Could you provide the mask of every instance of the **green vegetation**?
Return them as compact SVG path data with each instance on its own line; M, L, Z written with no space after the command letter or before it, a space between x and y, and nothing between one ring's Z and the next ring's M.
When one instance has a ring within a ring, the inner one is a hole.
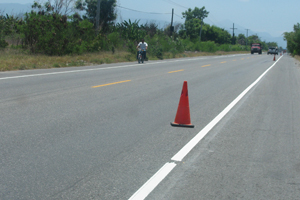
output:
M88 64L98 64L129 61L135 61L136 47L140 39L144 37L149 46L147 55L152 59L160 59L201 55L194 52L202 52L219 54L220 52L245 51L250 51L250 44L256 42L262 43L264 49L267 50L269 46L277 46L277 43L268 43L261 41L258 37L254 35L247 38L242 34L233 38L229 32L221 28L203 23L203 20L208 16L209 12L204 9L206 7L190 9L182 13L185 23L174 27L169 26L161 29L154 23L139 24L139 21L124 21L120 23L113 23L117 16L115 10L116 4L116 0L102 0L100 8L100 21L96 20L97 10L97 0L63 0L58 2L74 2L74 7L70 10L78 12L70 12L69 8L63 12L61 7L56 4L58 1L49 0L43 5L36 2L32 5L32 11L25 14L23 18L17 18L13 16L5 16L0 14L0 71L29 69L55 67L80 66ZM77 14L80 11L85 11L84 15ZM199 34L201 29L201 40Z
M294 24L294 31L292 32L285 32L284 34L284 38L287 42L287 48L290 53L292 53L293 56L298 55L299 57L300 53L300 25L298 22L295 26Z

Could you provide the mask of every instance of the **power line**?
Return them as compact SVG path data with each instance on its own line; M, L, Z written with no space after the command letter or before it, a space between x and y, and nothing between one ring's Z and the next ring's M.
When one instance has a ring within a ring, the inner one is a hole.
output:
M144 13L149 14L170 14L170 15L173 13L163 13L149 12L141 11L133 9L120 6L117 5L117 7L128 10L136 12ZM180 16L174 13L174 15L177 15L175 16L182 18Z
M162 13L148 12L136 10L124 7L120 6L116 6L118 7L132 11L137 12L151 14L173 14L171 13Z
M188 9L187 7L181 5L170 0L163 0L174 5L176 5L180 7Z
M178 15L175 13L173 14L182 19L182 16Z
M205 18L211 21L213 25L220 27L224 27L224 26L220 24L219 20L211 13L210 12L208 16L209 17Z

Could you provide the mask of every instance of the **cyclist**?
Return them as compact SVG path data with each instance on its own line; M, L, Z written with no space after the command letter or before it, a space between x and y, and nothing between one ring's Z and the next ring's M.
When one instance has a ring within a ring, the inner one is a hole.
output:
M144 40L143 38L139 44L138 44L136 48L139 49L139 47L142 51L143 49L143 56L146 61L146 51L148 47L148 45ZM139 52L137 52L137 58L138 60L138 56Z

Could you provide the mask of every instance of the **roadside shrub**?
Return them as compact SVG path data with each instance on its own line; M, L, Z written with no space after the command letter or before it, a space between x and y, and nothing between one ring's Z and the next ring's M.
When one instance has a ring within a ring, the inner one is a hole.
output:
M94 32L93 29L93 24L85 20L81 21L71 18L68 22L67 16L54 13L52 14L46 13L37 13L32 11L31 13L26 13L25 16L24 21L18 25L18 29L22 34L25 44L25 46L29 47L32 53L44 53L48 55L63 55L73 53L78 53L80 54L88 50L88 43L92 41Z
M232 45L231 50L232 51L240 51L243 49L238 45Z
M122 42L120 38L120 34L118 32L114 32L109 34L108 33L107 38L112 47L116 48L120 48L122 44Z
M60 65L58 63L54 63L53 66L53 67L58 68L60 68Z
M0 40L0 48L5 48L9 45L8 44L5 40Z
M148 51L150 55L157 57L157 58L162 60L163 58L163 50L161 46L157 45L154 45L156 46L152 46L151 49L150 47Z
M150 36L146 36L145 40L148 44L149 45L148 49L149 55L151 55L156 57L159 59L163 59L163 52L167 52L174 48L175 44L172 47L171 40L162 34L155 34L151 39Z
M175 41L175 48L178 53L183 53L185 50L184 46L182 42L182 39L181 41L178 37Z
M208 52L215 52L217 51L217 47L214 41L205 41L207 42L202 42L200 43L200 47L201 51Z
M132 43L130 40L128 40L126 45L128 49L128 53L129 52L136 55L137 51L136 46L133 41ZM148 48L148 53L149 51L149 49L152 49L150 48Z
M111 40L108 40L107 36L102 34L98 34L94 39L92 42L92 44L90 46L90 51L108 51L112 50L112 46L113 47L110 41Z
M83 54L83 53L88 51L88 46L87 42L83 41L81 42L76 42L79 44L72 45L71 44L72 48L71 52L75 54Z
M91 63L102 64L104 63L102 59L91 59L90 61Z
M1 9L0 12L0 48L5 48L10 45L9 44L8 42L12 42L14 37L17 37L17 35L14 28L16 23L17 23L18 19L18 18L13 16L9 16L7 13L6 16L2 15Z
M169 52L172 54L172 58L175 58L176 56L177 53L178 55L178 50L177 52L176 48L172 48Z
M182 41L182 45L185 51L195 51L194 45L195 45L193 42L188 39L183 39Z
M222 51L228 52L232 50L230 50L230 45L228 44L222 44L221 46L220 44L219 50Z

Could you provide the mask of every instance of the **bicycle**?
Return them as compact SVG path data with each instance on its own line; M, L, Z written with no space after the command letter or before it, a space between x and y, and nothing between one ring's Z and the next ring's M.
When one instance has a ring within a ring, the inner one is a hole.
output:
M144 54L145 50L141 49L139 49L138 54L138 63L142 63L140 62L144 63Z

